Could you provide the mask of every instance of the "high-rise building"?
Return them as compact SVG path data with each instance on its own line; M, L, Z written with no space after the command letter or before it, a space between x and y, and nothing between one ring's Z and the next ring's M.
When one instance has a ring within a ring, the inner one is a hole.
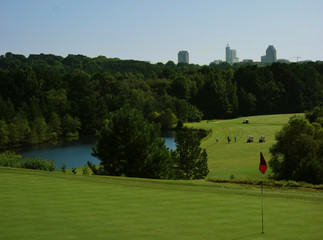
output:
M187 63L188 65L189 61L189 55L188 51L179 51L178 54L178 63Z
M266 54L265 56L261 56L261 62L266 63L270 63L277 62L276 50L273 45L269 45L267 49L266 50Z
M225 49L226 57L226 62L231 62L231 50L229 45L228 43Z
M236 57L236 51L235 49L231 49L228 43L225 49L226 57L226 62L227 62L231 64L235 63L239 61L239 58Z
M266 50L267 61L271 62L275 62L277 61L276 50L273 45L269 45L267 49Z

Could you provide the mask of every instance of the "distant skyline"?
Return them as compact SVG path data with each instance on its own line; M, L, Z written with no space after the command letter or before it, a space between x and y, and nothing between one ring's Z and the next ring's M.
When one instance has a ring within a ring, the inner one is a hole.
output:
M309 60L315 61L323 59L323 0L317 0L214 0L0 0L0 55L10 52L25 55L42 53L59 55L65 57L69 54L81 54L91 57L102 56L147 61L154 63L172 61L177 62L177 55L179 51L184 50L189 51L190 63L202 65L206 65L215 60L225 60L225 48L228 43L235 48L240 61L247 59L260 60L269 45L273 45L277 51L277 59L288 59L295 62L297 56L301 57L298 61Z

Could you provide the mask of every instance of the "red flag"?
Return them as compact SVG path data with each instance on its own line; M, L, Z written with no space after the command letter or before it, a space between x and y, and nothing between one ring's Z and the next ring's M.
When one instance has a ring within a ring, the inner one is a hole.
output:
M260 162L259 167L260 173L261 171L263 175L266 171L267 167L267 166L266 162L262 153L261 151L260 153Z

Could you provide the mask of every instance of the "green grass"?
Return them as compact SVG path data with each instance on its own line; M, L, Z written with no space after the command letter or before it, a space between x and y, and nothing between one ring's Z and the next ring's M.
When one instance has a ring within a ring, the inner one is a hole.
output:
M261 234L261 199L259 186L245 186L234 184L211 183L203 180L190 181L153 180L116 177L78 175L22 169L0 168L0 239L8 240L67 239L120 239L124 240L131 239L204 239L261 239L280 240L323 239L323 192L319 190L264 188L264 228L265 234ZM229 179L232 174L237 178L259 178L259 151L263 152L268 162L268 149L274 142L274 135L288 120L291 115L274 115L249 117L251 124L247 125L242 124L243 119L223 120L188 124L197 128L212 129L212 134L202 141L202 146L207 149L209 156L210 177ZM256 143L246 144L247 135L253 135L256 141L259 135L265 135L268 141L263 144ZM226 142L227 135L233 139L231 145ZM216 136L221 140L218 144L215 140ZM237 144L233 141L237 135Z
M284 114L280 115L276 115L256 116L248 117L250 124L241 124L245 118L240 118L229 120L218 120L204 121L197 123L189 123L185 126L196 128L202 128L208 130L212 130L212 132L207 138L203 140L201 146L207 150L208 156L208 164L210 172L208 177L214 178L229 179L232 174L236 178L247 178L245 177L256 179L260 177L260 174L258 169L260 158L260 151L264 154L267 164L270 159L269 149L275 141L275 134L288 122L289 118L296 114ZM266 137L266 143L258 143L259 138L262 134ZM255 142L253 143L246 143L249 135L253 135ZM229 135L232 141L228 145L227 138ZM268 176L270 169L268 168L265 176ZM216 138L218 138L220 142L216 143ZM237 137L237 141L235 144L235 135Z
M75 175L19 169L12 169L0 168L0 239L10 240L23 239L79 239L192 239L293 239L322 239L323 209L323 194L319 192L283 191L271 189L264 189L264 228L265 234L261 234L261 206L260 189L235 185L208 183L204 181L168 181Z

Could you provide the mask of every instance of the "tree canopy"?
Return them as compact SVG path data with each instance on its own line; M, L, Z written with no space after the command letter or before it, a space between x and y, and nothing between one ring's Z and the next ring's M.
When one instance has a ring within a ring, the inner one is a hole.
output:
M175 137L176 146L176 150L172 152L172 156L174 164L175 176L179 179L201 179L207 176L209 172L207 162L207 155L206 150L200 147L200 139L197 131L192 130L187 128L182 128L176 132Z
M101 160L102 169L101 173L104 174L117 176L124 175L130 177L161 178L168 178L172 177L172 169L170 156L163 139L160 138L160 128L157 124L147 122L141 112L126 105L114 113L106 124L97 132L97 136L96 144L93 149L93 155L97 157Z
M300 116L295 116L291 118L287 125L284 126L276 135L277 142L270 149L272 157L269 163L273 171L274 178L288 180L303 181L317 184L323 182L323 130L321 121L323 114L323 108L321 107L306 114L306 117Z

